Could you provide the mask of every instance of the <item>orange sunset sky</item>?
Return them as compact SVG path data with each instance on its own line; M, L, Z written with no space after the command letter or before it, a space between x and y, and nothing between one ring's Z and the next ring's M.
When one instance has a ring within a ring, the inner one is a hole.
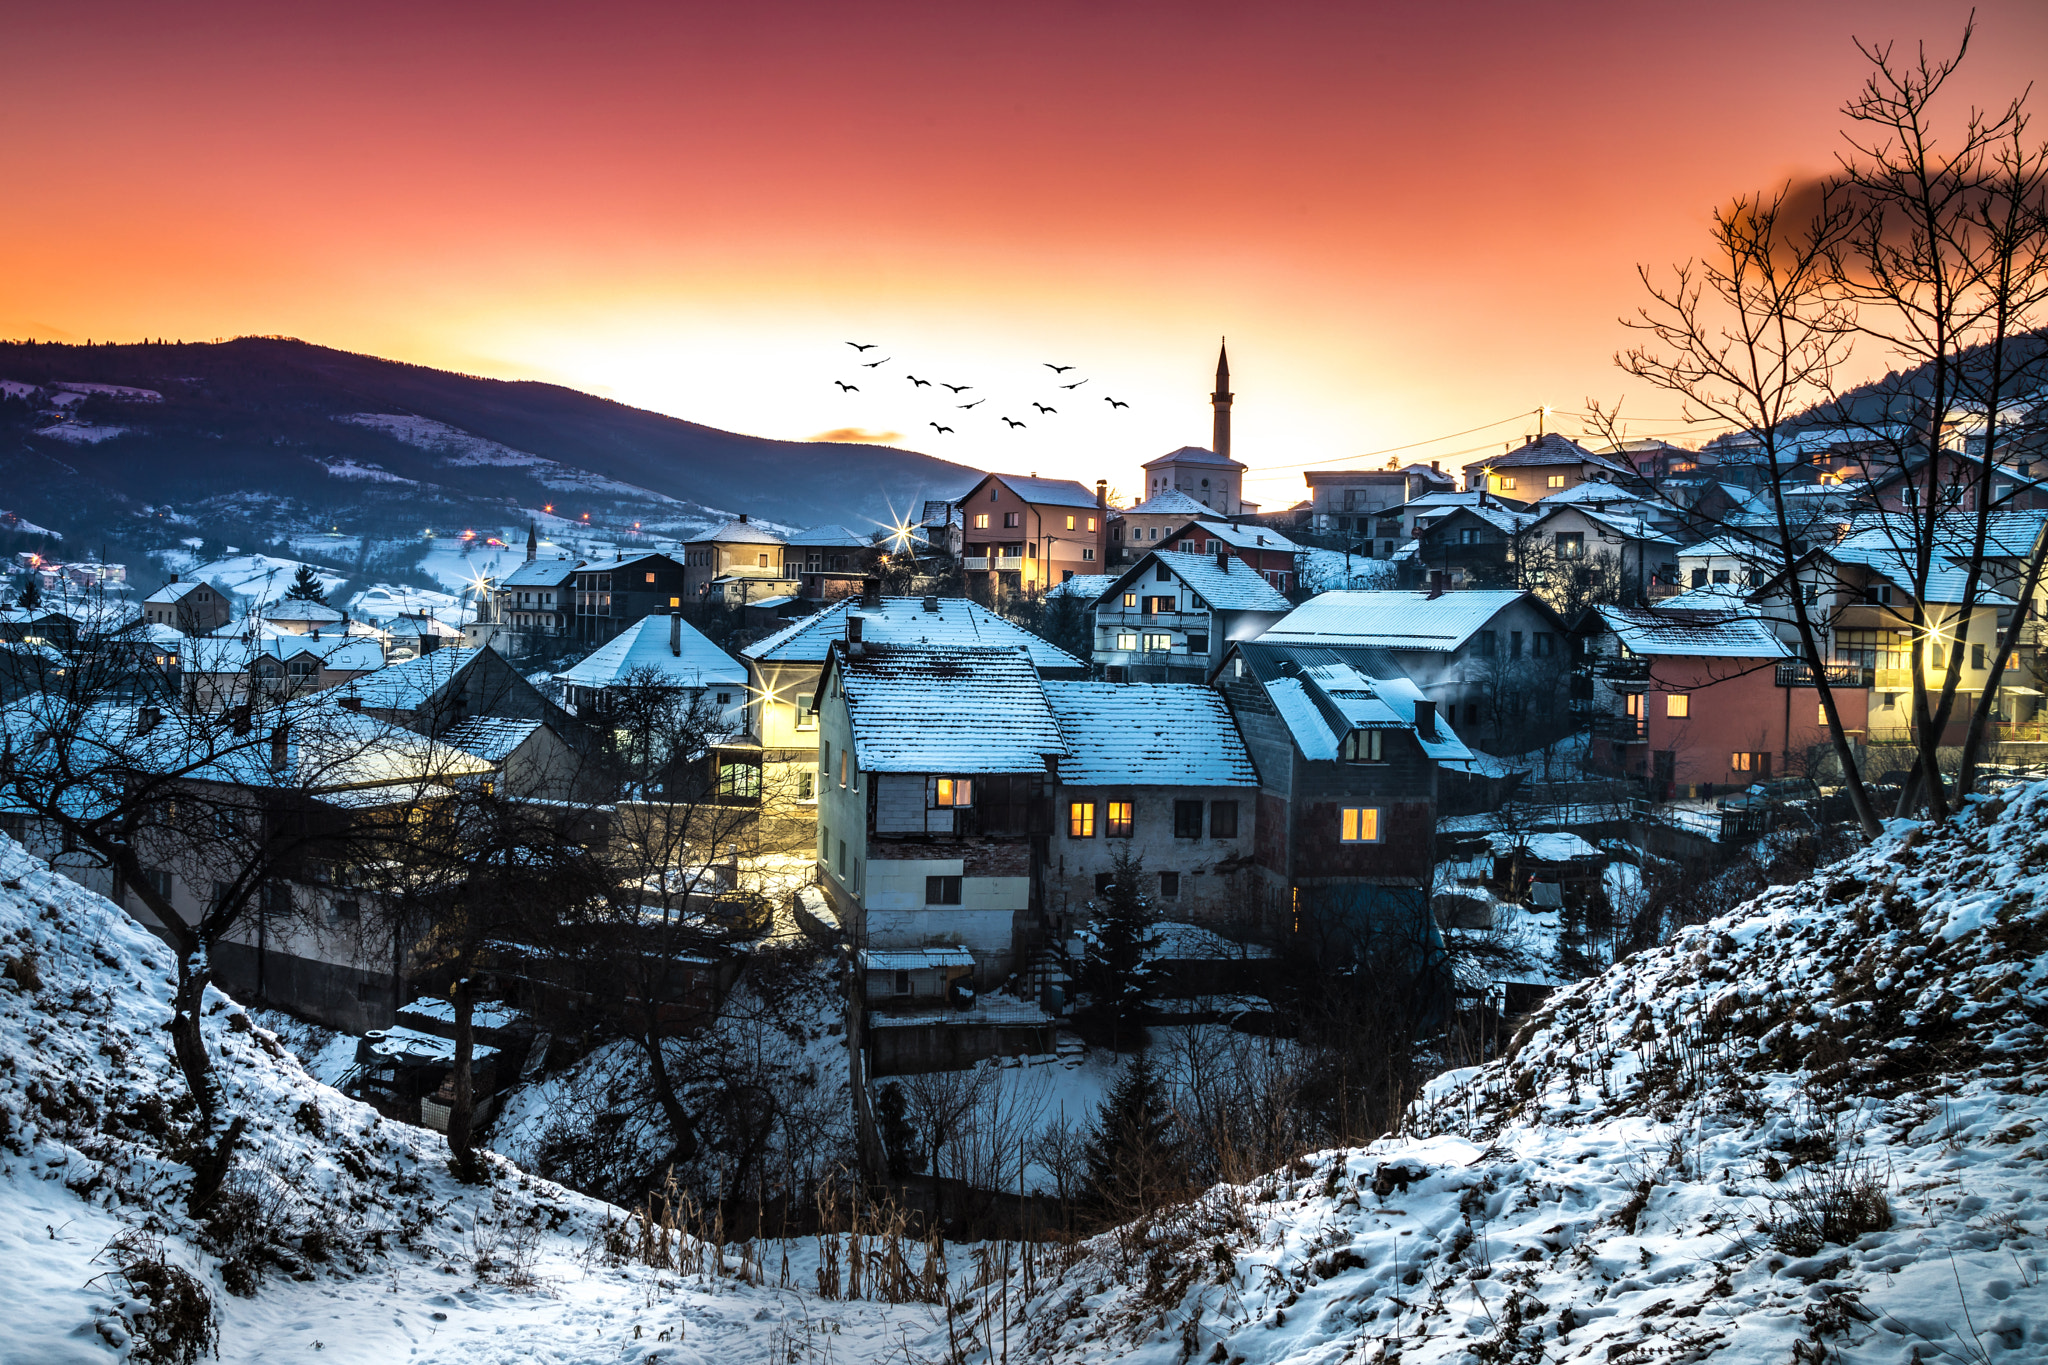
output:
M1829 166L1843 104L1863 75L1851 36L1952 46L1967 3L1272 3L694 3L237 5L200 2L13 6L0 45L8 211L0 216L0 336L108 340L271 333L478 374L548 379L727 429L798 438L851 427L977 466L1110 480L1134 494L1141 460L1208 436L1206 398L1218 335L1230 335L1237 455L1255 468L1249 495L1281 507L1301 497L1301 467L1498 423L1412 452L1459 463L1531 429L1540 404L1568 412L1629 391L1611 362L1637 297L1636 263L1668 264L1695 249L1716 201ZM2036 0L1983 2L1962 92L1992 102L2048 70L2048 5ZM1675 400L1638 392L1627 403L1633 434L1674 433ZM989 403L966 413L904 373L973 386ZM860 371L844 340L876 341L891 365ZM1072 364L1089 385L1062 394L1042 362Z

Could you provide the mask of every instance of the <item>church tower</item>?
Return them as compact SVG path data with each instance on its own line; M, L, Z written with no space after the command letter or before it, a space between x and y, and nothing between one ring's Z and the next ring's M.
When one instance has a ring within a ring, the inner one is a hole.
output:
M535 524L530 521L526 550L526 561L530 563L535 560L537 553L537 535Z
M1226 344L1219 347L1219 357L1212 403L1214 409L1212 449L1216 454L1227 459L1230 455L1231 433L1231 407L1233 395L1230 391Z

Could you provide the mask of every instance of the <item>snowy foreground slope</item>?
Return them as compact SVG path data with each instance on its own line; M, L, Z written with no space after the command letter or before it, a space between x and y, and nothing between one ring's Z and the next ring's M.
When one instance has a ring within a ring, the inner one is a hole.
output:
M1904 824L1860 854L1560 993L1499 1063L1441 1078L1414 1110L1410 1135L1312 1157L1250 1186L1219 1189L1151 1223L1101 1237L1032 1312L1030 1352L1036 1359L1247 1362L1771 1362L2048 1361L2048 981L2048 783L1982 805L1939 834Z
M836 1362L942 1355L945 1337L929 1307L814 1301L782 1288L782 1248L760 1252L766 1285L610 1263L603 1249L619 1212L496 1161L489 1185L467 1187L449 1178L442 1138L383 1118L314 1081L277 1042L220 993L209 996L207 1031L232 1107L253 1120L226 1191L228 1216L203 1227L184 1212L191 1176L182 1142L191 1119L168 1055L170 952L114 907L0 839L0 1282L0 1365L60 1365L133 1359L150 1304L120 1276L114 1243L160 1242L166 1260L195 1274L218 1313L220 1359L229 1362L726 1362L821 1348ZM815 1254L807 1243L790 1245L789 1283L815 1282Z

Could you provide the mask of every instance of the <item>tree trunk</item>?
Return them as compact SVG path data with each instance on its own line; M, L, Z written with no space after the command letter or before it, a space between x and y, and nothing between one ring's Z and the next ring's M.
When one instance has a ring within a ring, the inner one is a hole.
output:
M468 1181L475 1179L477 1172L473 1148L474 1093L473 1088L473 1005L467 977L457 979L453 992L455 1051L452 1084L453 1095L448 1123L447 1138L453 1167L458 1178Z
M700 1143L695 1124L680 1102L666 1064L662 1036L657 1032L652 1031L638 1039L648 1056L650 1078L656 1100L671 1131L673 1146L669 1164L687 1163L698 1153Z
M178 954L178 977L170 1026L174 1057L209 1130L217 1120L220 1104L218 1085L203 1038L201 1009L210 979L210 952L205 940L194 937L190 948Z

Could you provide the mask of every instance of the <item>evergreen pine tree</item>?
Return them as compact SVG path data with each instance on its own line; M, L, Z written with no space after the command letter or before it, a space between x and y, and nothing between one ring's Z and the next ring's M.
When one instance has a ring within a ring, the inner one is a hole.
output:
M876 1098L874 1109L879 1135L886 1151L889 1174L893 1179L901 1180L922 1170L925 1161L919 1147L917 1130L908 1117L906 1096L900 1083L892 1081L882 1086Z
M1091 907L1091 920L1079 935L1084 943L1078 982L1090 999L1085 1018L1109 1035L1112 1047L1119 1051L1126 1036L1142 1042L1142 1021L1154 971L1149 955L1159 940L1153 931L1150 899L1142 891L1142 860L1123 851L1114 860L1109 884Z
M292 583L284 595L285 600L299 600L326 605L326 596L320 578L310 565L301 564Z
M1178 1146L1173 1130L1173 1119L1165 1088L1151 1065L1148 1050L1139 1049L1102 1103L1086 1147L1088 1197L1121 1221L1162 1206L1179 1192L1180 1183L1175 1168Z
M27 578L17 597L17 605L24 610L32 610L40 605L42 598L42 592L39 578L32 572Z

